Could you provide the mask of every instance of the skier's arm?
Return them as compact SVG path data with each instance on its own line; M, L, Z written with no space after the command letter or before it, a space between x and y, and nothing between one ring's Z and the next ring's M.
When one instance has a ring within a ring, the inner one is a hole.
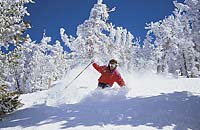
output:
M120 87L122 87L126 86L124 81L120 74L117 74L116 81Z
M103 69L103 67L98 65L97 63L94 63L92 64L95 69L99 72L102 73Z

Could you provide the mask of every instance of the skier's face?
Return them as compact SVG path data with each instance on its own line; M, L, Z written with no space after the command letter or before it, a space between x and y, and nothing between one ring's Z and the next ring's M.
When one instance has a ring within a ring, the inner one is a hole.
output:
M110 70L112 70L116 68L117 66L117 64L115 63L109 63Z

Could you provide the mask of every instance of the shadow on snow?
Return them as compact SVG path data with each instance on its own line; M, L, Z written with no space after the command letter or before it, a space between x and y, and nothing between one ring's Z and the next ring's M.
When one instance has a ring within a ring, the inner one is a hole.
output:
M200 128L200 97L196 96L189 95L188 92L175 92L168 94L163 94L158 96L148 97L143 98L141 97L127 99L126 97L120 97L114 98L108 101L101 100L99 101L91 96L86 97L81 103L75 104L66 104L58 107L54 107L48 106L44 104L38 105L18 111L10 116L4 121L0 123L0 128L13 127L20 126L24 128L32 126L38 126L46 124L54 123L64 121L67 123L63 123L60 129L65 129L71 127L75 127L80 125L87 126L100 125L98 126L110 124L115 125L130 125L135 126L144 125L149 126L156 127L160 129L166 126L174 124L176 130L186 130L189 128L193 130L196 130Z

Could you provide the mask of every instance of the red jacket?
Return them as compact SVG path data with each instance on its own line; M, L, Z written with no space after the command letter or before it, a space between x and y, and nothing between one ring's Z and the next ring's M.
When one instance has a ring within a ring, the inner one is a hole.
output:
M96 63L93 63L93 67L100 73L101 73L101 77L97 80L101 83L104 83L110 85L112 88L113 83L116 82L117 82L120 87L121 87L125 86L125 83L123 79L117 70L115 69L112 71L111 72L108 66L100 66Z

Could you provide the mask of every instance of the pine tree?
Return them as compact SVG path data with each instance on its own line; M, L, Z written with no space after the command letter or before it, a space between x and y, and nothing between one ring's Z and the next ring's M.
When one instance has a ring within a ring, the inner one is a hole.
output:
M8 47L10 42L16 45L17 45L19 40L21 40L22 37L21 36L25 31L28 28L30 28L30 24L27 22L23 20L23 18L25 15L29 15L29 14L24 6L26 4L32 2L33 4L33 1L31 0L19 0L15 1L9 0L1 0L0 3L1 8L0 9L0 46Z
M8 92L7 87L6 85L1 85L0 88L0 120L5 114L9 113L13 112L13 111L22 106L22 102L21 104L18 98L20 97L19 96L19 95L17 91L13 92Z
M21 43L25 41L25 37L21 36L29 27L30 29L30 23L25 21L24 19L23 19L25 15L29 15L25 6L24 8L24 5L28 3L33 2L32 0L25 0L27 1L21 0L16 1L8 0L3 0L5 1L0 1L1 8L0 11L1 18L0 16L0 45L2 49L4 47L6 50L11 45L15 47L16 48L12 51L10 50L8 54L4 53L1 54L4 55L4 65L3 67L4 71L3 70L5 77L5 82L9 82L10 86L8 87L14 86L16 87L18 91L22 91L18 88L20 88L19 84L20 80L18 69L19 68L20 68L18 63L19 57L20 56L18 52L20 47L21 47Z
M7 54L1 50L0 51L0 104L0 116L13 111L21 105L20 101L18 100L18 96L19 96L16 91L12 91L15 89L12 87L16 87L19 92L20 90L19 82L20 80L19 73L17 69L19 66L18 61L19 57L18 53L17 53L21 43L25 40L23 36L22 35L29 27L30 29L30 23L25 21L23 19L25 15L29 15L24 5L28 3L33 2L32 0L25 0L27 1L21 0L14 1L10 0L1 0L0 3L1 8L0 9L0 47L3 48L8 49L9 46L12 45L15 47L14 51L11 51Z

